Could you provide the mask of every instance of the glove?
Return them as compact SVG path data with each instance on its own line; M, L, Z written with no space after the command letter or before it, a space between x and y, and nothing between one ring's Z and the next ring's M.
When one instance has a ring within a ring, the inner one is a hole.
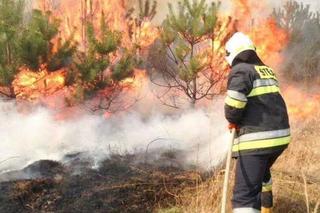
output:
M231 132L234 128L237 132L238 131L240 130L239 126L233 123L229 123L228 127Z

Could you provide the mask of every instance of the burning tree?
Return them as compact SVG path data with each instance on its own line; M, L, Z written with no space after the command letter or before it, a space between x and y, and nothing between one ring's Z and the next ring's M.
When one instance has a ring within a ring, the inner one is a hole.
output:
M68 65L72 62L72 57L77 47L73 43L71 37L62 43L62 39L58 36L60 21L52 16L50 10L44 13L39 10L33 10L31 19L28 23L26 27L22 32L23 36L20 41L19 48L19 55L23 64L33 71L38 71L41 65L46 65L49 72L55 71L64 67Z
M32 10L30 19L25 19L26 24L21 30L21 37L18 41L18 52L17 57L21 63L12 85L14 89L15 94L19 100L27 100L31 101L36 100L45 95L49 95L61 89L65 86L65 76L67 71L66 67L72 63L72 57L76 50L76 44L72 40L72 36L64 41L59 35L59 31L60 21L52 16L51 12L49 11L44 12L39 10Z
M152 43L157 35L149 36L150 20L155 16L156 3L148 0L139 2L139 11L136 19L130 12L125 1L110 0L106 3L100 0L64 1L57 4L53 1L41 0L36 4L37 9L30 11L26 9L24 1L2 0L0 7L1 11L0 18L0 47L3 46L0 51L0 67L2 94L8 86L12 89L6 95L22 100L37 101L62 89L61 95L67 100L67 104L73 105L84 102L92 104L93 110L107 110L123 90L130 89L130 84L134 84L134 70L140 50ZM28 14L24 15L26 10Z
M161 66L159 70L162 76L162 81L153 76L152 81L157 85L166 88L164 94L158 96L161 101L166 104L175 107L179 107L174 96L177 94L183 93L187 98L193 107L200 100L204 98L211 98L220 90L215 89L224 78L226 67L221 56L221 46L227 33L222 35L219 29L223 26L218 21L217 13L218 15L219 4L215 3L207 4L205 0L195 1L184 0L178 3L178 12L174 11L173 5L169 4L169 14L163 23L161 30L161 39L164 46L160 48L165 50L167 59ZM168 96L172 98L170 102L166 101Z
M25 96L25 88L29 86L36 87L35 85L40 82L43 85L41 89L46 90L46 85L49 81L46 78L48 72L56 71L69 64L72 60L70 59L75 51L75 46L70 39L63 42L58 36L59 21L51 16L50 12L44 13L38 10L33 10L29 18L25 12L25 1L2 0L0 3L0 32L1 36L0 43L0 85L10 89L5 92L2 90L2 94L12 98ZM59 82L61 88L64 84ZM61 82L59 77L58 81Z
M102 12L99 32L100 36L99 37L95 31L93 22L88 22L87 27L87 37L88 47L87 52L82 52L79 57L76 66L80 73L80 79L78 91L82 90L83 93L82 98L87 99L97 95L98 101L92 106L93 110L109 110L112 103L122 91L123 87L120 81L133 76L133 70L136 63L134 56L127 50L121 47L121 36L120 32L110 30L105 19L104 13Z
M295 1L289 1L282 8L274 9L273 16L277 21L278 25L287 31L290 35L290 39L287 48L285 52L286 58L283 68L286 73L294 80L300 80L302 79L307 80L318 77L320 64L320 12L315 13L310 10L310 5L304 5L303 3L299 3Z
M109 111L114 111L115 107L118 110L132 105L138 99L134 96L131 100L126 97L125 100L119 100L120 95L134 87L135 87L135 74L141 76L135 68L142 63L142 51L146 49L157 38L158 34L157 29L152 27L150 24L156 13L156 1L144 0L138 1L138 10L130 9L129 5L124 1L118 1L110 0L104 5L103 1L94 0L86 1L81 5L90 4L86 7L82 7L82 27L86 28L84 41L85 47L78 56L76 62L76 69L80 72L76 96L81 100L94 100L88 102L91 110L96 111L100 110ZM100 24L96 23L99 18ZM100 10L102 12L92 12Z
M73 34L74 40L78 42L78 47L72 64L67 71L66 82L71 95L67 94L67 105L73 105L85 103L92 111L113 111L114 108L121 109L132 104L128 102L137 101L135 96L132 101L126 98L125 103L120 103L119 96L136 85L135 80L134 73L136 65L141 63L140 53L153 42L157 35L156 28L151 27L150 22L155 15L156 3L148 0L138 2L139 10L136 14L133 9L129 9L130 4L123 0L110 0L106 1L98 0L74 0L60 1L58 5L49 0L39 0L39 8L42 10L50 9L55 16L62 17L59 31L63 39Z

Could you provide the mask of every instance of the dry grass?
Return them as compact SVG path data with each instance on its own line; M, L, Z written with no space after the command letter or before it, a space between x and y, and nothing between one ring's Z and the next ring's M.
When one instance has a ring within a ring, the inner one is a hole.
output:
M311 213L316 213L320 212L319 206L320 200L320 145L319 141L320 137L320 121L316 119L320 114L316 114L310 119L302 121L297 121L293 125L293 140L286 152L280 157L274 167L275 193L277 196L275 202L277 212L295 212L300 213L304 212Z
M274 184L273 188L274 194L274 213L320 213L320 130L320 122L316 119L312 119L301 123L293 124L292 132L293 140L289 147L276 163L273 169L273 178ZM177 195L177 205L172 208L159 210L158 213L211 213L220 212L220 205L223 180L223 173L220 172L207 181L203 181L199 178L195 188L186 188L181 194ZM229 198L228 208L228 212L232 212ZM234 177L231 177L230 184L232 185ZM229 192L230 199L232 186L231 186Z
M317 120L317 118L320 114L314 116L314 118L309 120L302 123L293 124L293 140L289 147L286 151L279 159L274 167L274 169L278 171L282 171L292 175L301 175L302 173L306 175L307 179L314 179L320 182L320 142L320 121Z
M163 209L156 211L158 213L206 213L210 212L211 213L220 212L221 195L222 191L224 177L224 173L223 171L211 176L213 177L204 181L199 176L194 185L194 187L189 187L184 189L182 193L176 196L176 201L177 205L171 208ZM231 204L230 199L228 203L227 210L230 211L231 209ZM230 183L232 185L234 177L232 172ZM231 194L232 186L231 186L228 193Z

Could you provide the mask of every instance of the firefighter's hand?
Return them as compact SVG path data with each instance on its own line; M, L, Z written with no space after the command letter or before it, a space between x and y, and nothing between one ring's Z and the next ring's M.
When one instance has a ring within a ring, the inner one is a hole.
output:
M228 127L230 131L230 132L234 129L238 132L240 130L239 126L233 123L229 123Z

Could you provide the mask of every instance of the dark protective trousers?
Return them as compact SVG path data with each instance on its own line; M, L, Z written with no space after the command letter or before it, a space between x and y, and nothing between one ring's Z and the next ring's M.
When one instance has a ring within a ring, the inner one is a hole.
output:
M273 206L272 195L272 181L271 176L270 169L273 164L283 151L278 151L272 154L258 155L253 155L241 156L237 158L236 166L235 179L235 184L233 192L233 196L232 201L233 209L238 208L253 208L259 210L263 207L269 208Z

